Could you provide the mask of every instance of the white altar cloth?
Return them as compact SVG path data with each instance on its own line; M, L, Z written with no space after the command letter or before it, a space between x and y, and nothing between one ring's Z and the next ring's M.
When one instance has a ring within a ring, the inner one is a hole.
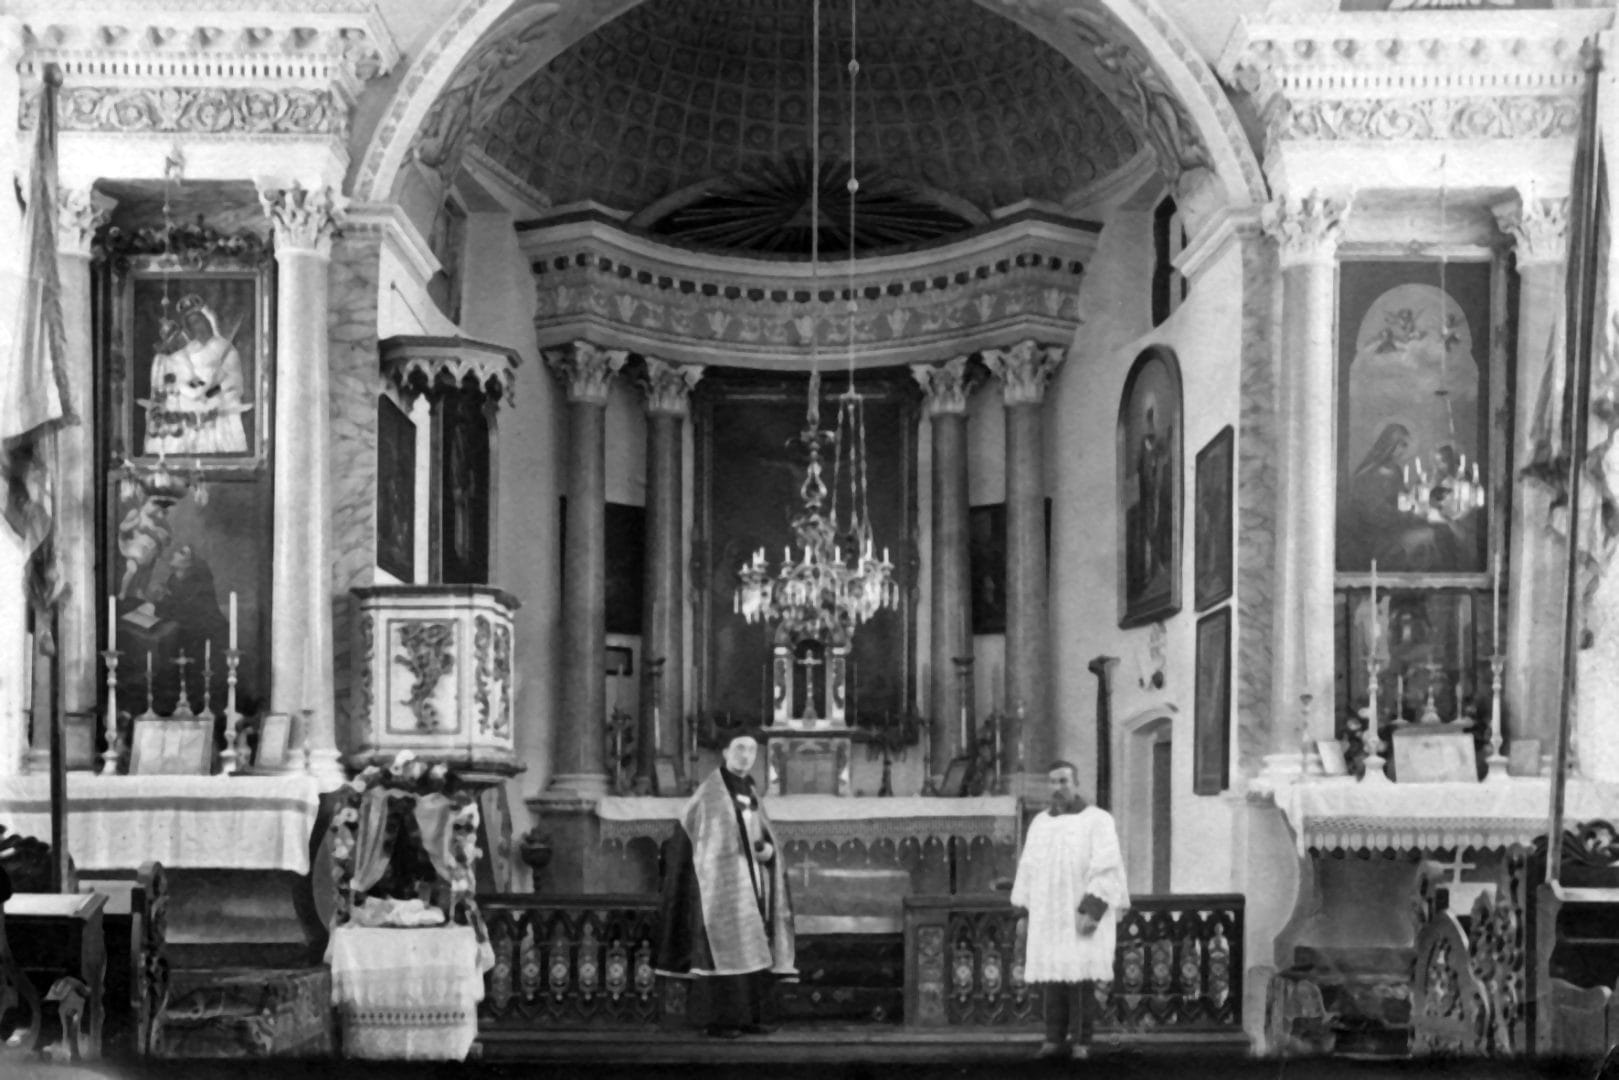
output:
M800 841L891 840L959 837L1009 843L1017 841L1020 817L1016 796L992 796L961 798L905 797L841 797L833 795L787 795L765 798L762 803L782 842ZM661 840L673 834L686 799L674 798L607 796L598 803L602 839L623 841L639 837Z
M1369 783L1341 777L1300 781L1276 788L1275 800L1293 830L1301 856L1311 848L1356 850L1477 848L1484 849L1528 844L1548 831L1551 779L1542 777L1510 777L1500 781L1435 783ZM1565 819L1568 828L1593 818L1619 822L1619 785L1572 779L1565 788Z
M421 1060L465 1060L477 1036L477 1006L484 994L483 970L475 931L466 925L426 928L334 928L325 957L331 969L333 1002L342 1017L343 1052L349 1057Z
M300 874L309 873L309 847L319 801L319 787L309 775L267 776L103 776L87 773L68 774L68 850L80 871L137 870L144 862L156 860L166 867L287 870ZM0 823L9 831L50 842L49 776L31 774L0 778Z

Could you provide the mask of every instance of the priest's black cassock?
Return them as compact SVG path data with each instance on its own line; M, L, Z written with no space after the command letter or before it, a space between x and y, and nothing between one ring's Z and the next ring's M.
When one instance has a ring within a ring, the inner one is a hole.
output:
M770 976L796 976L792 906L781 852L750 777L720 767L700 785L682 809L681 826L666 848L659 937L655 965L660 974L706 978L713 1013L710 1031L726 1034L759 1029ZM760 839L768 843L769 859L757 855Z

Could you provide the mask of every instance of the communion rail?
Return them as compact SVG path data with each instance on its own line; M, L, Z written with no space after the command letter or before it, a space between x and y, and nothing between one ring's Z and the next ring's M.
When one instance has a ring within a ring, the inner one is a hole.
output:
M657 898L641 895L558 896L503 894L479 898L496 958L479 1012L480 1041L518 1041L546 1030L679 1028L685 1024L687 981L656 978L652 965L657 926ZM1137 896L1119 923L1114 983L1099 987L1098 1031L1147 1036L1159 1033L1241 1035L1244 898L1239 894ZM906 898L904 909L904 1023L910 1028L953 1027L1037 1030L1042 1023L1041 993L1023 983L1017 948L1017 912L1001 894Z

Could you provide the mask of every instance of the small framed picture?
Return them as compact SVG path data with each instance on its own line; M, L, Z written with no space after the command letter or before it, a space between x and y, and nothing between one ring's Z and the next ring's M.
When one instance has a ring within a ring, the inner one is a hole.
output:
M963 756L952 759L947 765L939 791L939 795L949 797L959 797L965 794L965 785L971 762L969 757Z
M137 721L134 726L129 775L210 775L212 771L213 745L213 725L211 720L179 720L166 718Z
M254 769L264 771L279 771L287 766L292 736L292 715L283 713L275 714L264 715L261 723L257 749L254 759Z
M1537 739L1514 738L1508 746L1508 770L1510 775L1521 776L1540 776L1542 771L1541 756L1541 741Z

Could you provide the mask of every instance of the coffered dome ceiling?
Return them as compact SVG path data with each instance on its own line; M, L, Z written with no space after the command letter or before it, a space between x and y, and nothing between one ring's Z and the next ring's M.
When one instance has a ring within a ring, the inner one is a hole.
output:
M589 199L630 216L634 224L700 246L792 254L807 250L813 49L810 0L648 0L578 41L514 90L471 137L488 155L558 205ZM867 250L930 239L982 222L992 210L1026 199L1060 202L1126 164L1138 152L1138 139L1113 104L1060 53L1013 22L969 0L867 0L859 4L854 153L861 185L857 217L858 245ZM845 182L849 153L849 0L823 0L821 26L822 245L847 251Z

